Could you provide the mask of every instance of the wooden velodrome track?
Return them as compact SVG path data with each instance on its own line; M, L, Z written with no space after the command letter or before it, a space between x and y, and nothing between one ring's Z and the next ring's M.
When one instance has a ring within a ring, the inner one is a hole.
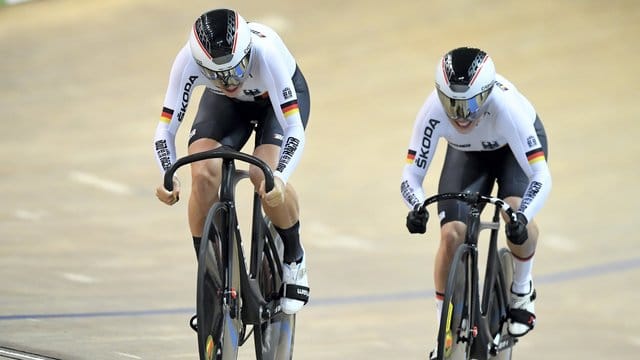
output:
M304 158L292 180L302 199L302 237L308 253L312 301L298 316L295 359L424 359L435 338L432 266L439 233L433 221L426 236L411 236L404 228L406 210L399 194L399 180L414 116L432 87L435 62L449 48L468 44L482 47L492 55L499 71L517 84L536 106L550 138L550 161L554 182L551 197L538 218L542 232L533 272L539 292L537 329L517 345L514 359L637 359L640 351L640 239L633 224L640 214L635 197L640 179L637 102L640 91L640 3L634 0L486 1L397 1L383 7L372 1L201 1L115 0L95 1L49 0L0 8L0 122L0 183L4 199L0 208L0 346L62 359L196 359L195 334L186 326L195 304L195 263L186 221L188 185L184 186L183 200L174 207L163 206L153 195L161 177L153 158L152 141L173 56L185 40L192 21L210 7L235 6L248 19L268 23L278 30L298 59L310 85L313 105ZM194 105L179 133L178 146L183 156ZM442 156L442 146L425 186L433 193ZM247 345L240 358L250 359L252 345ZM182 171L183 184L189 183L188 171Z

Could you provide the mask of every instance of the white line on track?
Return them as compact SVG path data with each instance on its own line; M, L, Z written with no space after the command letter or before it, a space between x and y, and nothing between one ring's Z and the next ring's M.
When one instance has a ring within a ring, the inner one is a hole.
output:
M550 234L546 235L541 235L538 241L538 246L543 246L548 248L559 252L563 252L567 253L576 251L578 247L576 242L569 238L558 234Z
M0 347L0 357L5 357L10 359L21 360L56 360L53 358L39 355L12 349L3 347Z
M113 181L98 177L98 176L82 172L77 171L73 171L69 173L69 177L74 181L86 185L102 190L116 194L123 195L127 195L132 193L131 189L127 185L123 184Z
M63 272L62 277L70 281L80 283L88 284L95 283L96 279L92 277L80 274L68 273L64 273Z
M9 5L17 4L26 2L31 0L4 0L5 3Z
M115 354L116 354L123 357L134 359L141 359L143 358L135 355L134 355L126 353L116 351Z
M44 211L33 211L21 209L17 209L14 213L15 217L21 220L33 221L37 221L42 219L46 214Z

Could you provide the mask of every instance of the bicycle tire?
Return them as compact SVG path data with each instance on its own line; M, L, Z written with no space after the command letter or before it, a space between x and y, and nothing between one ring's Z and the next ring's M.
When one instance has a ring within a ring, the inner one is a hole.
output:
M496 259L497 262L492 267L495 276L492 289L488 294L486 314L483 316L486 322L488 334L484 332L480 342L490 344L495 341L498 341L497 347L491 347L489 352L486 355L488 359L506 360L510 360L512 356L512 346L509 346L510 342L510 336L508 333L508 315L509 299L508 286L510 285L513 272L512 263L509 250L505 248L499 250ZM507 268L511 263L511 269Z
M510 251L506 248L501 248L498 252L498 259L499 259L504 282L503 281L504 286L501 290L504 294L504 299L509 302L510 296L510 290L509 288L513 279L514 268L513 259ZM513 353L513 346L512 346L497 353L492 359L501 360L511 360ZM501 327L501 337L511 337L508 333L508 325L507 323L508 319L502 319L503 323ZM507 310L509 305L508 303L504 305Z
M293 352L295 333L295 314L291 315L280 313L277 317L266 321L260 325L254 327L254 339L255 349L258 360L291 360L293 357ZM259 287L262 295L267 301L277 299L282 280L282 272L281 261L283 254L283 244L280 237L271 223L265 218L267 231L265 233L265 242L261 262L261 268L258 278Z
M510 291L509 287L513 281L514 267L513 256L510 250L506 248L502 248L498 251L500 262L502 268L503 276L505 286L504 290L505 292L505 296L508 300L510 297Z
M472 306L471 296L472 280L466 275L471 257L469 251L465 245L461 245L457 250L452 261L447 279L446 287L438 333L437 344L437 360L467 359L471 359L472 337L467 335L467 339L465 341L460 333L461 329L473 323L474 310Z
M227 264L227 254L226 247L228 234L221 230L227 227L226 222L229 215L229 208L222 203L215 203L209 211L206 220L199 252L197 284L196 308L199 356L200 360L218 360L237 359L241 326L237 312L225 299L227 288L225 284L225 276ZM239 284L233 284L230 288L240 290ZM239 277L234 274L234 278L239 282ZM240 299L240 294L236 294L236 299ZM237 268L237 266L237 260L233 262Z

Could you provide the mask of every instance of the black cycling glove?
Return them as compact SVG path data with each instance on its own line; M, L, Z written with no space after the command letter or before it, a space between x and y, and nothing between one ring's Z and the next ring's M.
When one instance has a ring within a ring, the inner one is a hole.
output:
M528 238L528 233L526 227L528 223L527 219L521 211L516 213L517 220L515 221L508 222L505 229L507 238L513 243L517 245L522 245Z
M426 231L426 226L428 219L429 215L426 208L422 207L418 204L419 205L415 205L414 209L409 212L406 219L406 225L409 232L413 234L417 233L424 234Z

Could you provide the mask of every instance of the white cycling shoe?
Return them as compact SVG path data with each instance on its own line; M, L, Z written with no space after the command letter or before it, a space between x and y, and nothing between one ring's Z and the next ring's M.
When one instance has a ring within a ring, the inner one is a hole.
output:
M309 290L306 265L306 257L304 254L301 263L290 263L292 264L283 263L283 281L281 291L281 303L282 311L287 314L294 314L300 310L309 300Z
M517 294L511 291L511 306L510 310L508 330L511 335L515 337L519 337L525 335L534 328L536 319L535 310L536 291L533 286L532 282L530 282L530 289L528 294Z

